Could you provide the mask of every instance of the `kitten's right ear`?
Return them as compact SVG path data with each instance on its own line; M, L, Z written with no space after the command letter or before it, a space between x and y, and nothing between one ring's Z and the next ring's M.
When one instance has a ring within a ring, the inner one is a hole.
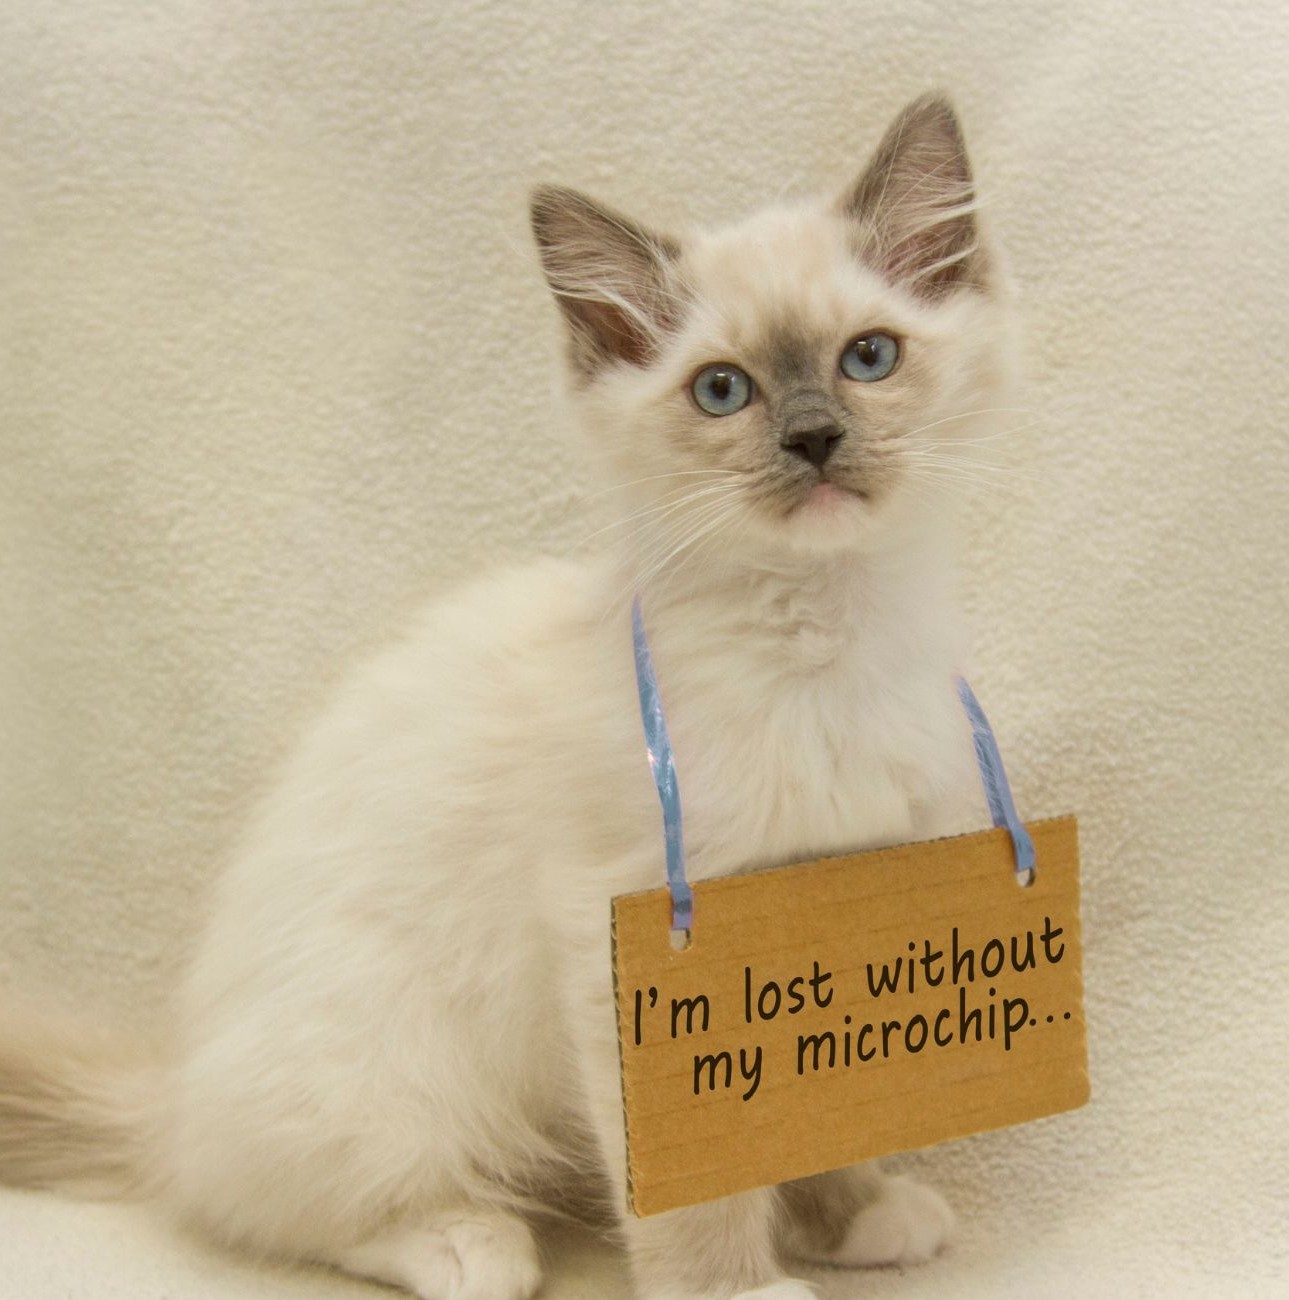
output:
M947 98L932 93L910 103L889 128L869 166L842 201L841 210L852 221L860 254L893 280L924 296L937 297L961 286L988 287L989 269L975 220L976 200L971 170L958 118Z
M569 327L573 367L586 379L613 361L645 366L657 352L662 339L678 325L682 301L674 269L681 250L675 241L651 232L574 190L544 185L532 193L531 218L546 277Z

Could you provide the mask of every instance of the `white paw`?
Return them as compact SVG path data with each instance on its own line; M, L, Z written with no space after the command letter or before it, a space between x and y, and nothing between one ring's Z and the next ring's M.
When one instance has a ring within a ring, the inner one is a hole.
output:
M943 1198L931 1188L904 1177L892 1177L884 1180L876 1198L857 1213L841 1243L830 1256L831 1262L845 1266L862 1267L919 1263L928 1260L947 1242L954 1228L955 1216Z
M541 1284L541 1273L535 1243L528 1225L515 1216L483 1209L465 1209L439 1214L423 1226L398 1230L334 1253L329 1261L349 1272L405 1288L421 1300L530 1300Z
M433 1222L434 1231L447 1242L456 1260L456 1275L445 1292L437 1279L426 1279L427 1286L417 1285L412 1289L423 1300L528 1300L539 1288L542 1278L535 1244L530 1229L520 1220L509 1215L464 1212L459 1216L444 1216Z
M776 1282L749 1290L741 1291L734 1296L732 1300L818 1300L817 1293L809 1283L794 1279L784 1279Z
M646 1289L640 1293L649 1300L818 1300L818 1294L810 1284L800 1280L785 1278L765 1285L740 1291L731 1296L729 1292L707 1292L697 1293L687 1290L682 1291L670 1289L659 1291Z

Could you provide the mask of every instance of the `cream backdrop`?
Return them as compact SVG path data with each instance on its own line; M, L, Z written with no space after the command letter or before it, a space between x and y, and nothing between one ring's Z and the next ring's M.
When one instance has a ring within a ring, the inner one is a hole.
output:
M555 401L556 320L528 246L524 194L540 178L575 184L660 223L736 215L774 194L846 182L895 108L931 84L955 95L1027 310L1031 375L1004 485L979 500L965 580L977 641L975 683L991 712L1028 814L1081 813L1093 1102L1082 1113L920 1154L964 1212L960 1246L921 1273L822 1279L827 1296L1049 1296L1283 1295L1289 1195L1289 926L1283 854L1287 782L1284 533L1289 517L1286 445L1287 21L1277 0L1254 3L825 3L365 3L334 0L4 0L0 5L0 983L74 1001L95 1015L148 1019L176 982L211 880L267 775L336 676L440 585L513 554L576 544L583 468ZM168 1233L142 1212L6 1192L0 1199L0 1297L368 1295L324 1274L256 1271ZM551 1297L620 1295L619 1264L576 1239L557 1239Z

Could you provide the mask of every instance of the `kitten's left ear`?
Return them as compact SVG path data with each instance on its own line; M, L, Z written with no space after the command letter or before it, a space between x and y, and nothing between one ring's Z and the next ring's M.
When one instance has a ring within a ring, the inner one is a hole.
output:
M532 194L531 219L545 274L569 327L571 365L586 379L612 361L644 366L653 358L664 336L679 323L681 296L674 270L681 250L673 239L650 232L622 215L571 189L542 185Z
M910 103L889 128L868 168L841 200L842 211L854 224L859 253L887 276L924 297L939 297L960 286L988 287L988 261L978 239L975 191L960 124L950 101L939 95L926 95Z

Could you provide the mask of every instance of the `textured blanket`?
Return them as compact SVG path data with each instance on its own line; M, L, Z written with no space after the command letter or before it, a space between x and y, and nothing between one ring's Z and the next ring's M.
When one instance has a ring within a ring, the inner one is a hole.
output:
M641 4L86 0L0 0L0 983L118 1019L149 1020L174 986L215 876L249 808L329 684L439 586L505 556L572 548L584 534L582 462L551 391L558 325L527 243L525 194L538 179L572 183L657 223L728 218L779 192L845 184L900 103L933 84L961 105L990 215L1025 306L1030 362L1014 430L977 499L963 584L977 638L972 680L995 723L1025 815L1081 814L1093 1102L1084 1111L910 1157L963 1211L961 1244L919 1274L824 1278L827 1296L1252 1296L1284 1294L1289 1186L1289 889L1284 868L1289 771L1286 406L1287 26L1275 0L1153 3L753 4L711 0ZM376 1295L357 1284L231 1264L133 1210L0 1195L0 1297ZM620 1262L560 1237L551 1299L613 1295Z

